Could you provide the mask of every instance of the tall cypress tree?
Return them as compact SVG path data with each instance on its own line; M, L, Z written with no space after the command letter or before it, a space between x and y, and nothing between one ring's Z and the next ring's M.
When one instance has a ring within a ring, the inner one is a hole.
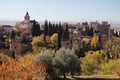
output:
M58 49L61 48L61 42L63 33L63 29L61 25L61 23L59 23L58 34Z
M39 23L34 20L33 23L32 29L31 30L32 36L38 36L42 33L40 31L40 27Z
M118 31L116 31L115 36L118 37L119 35L118 36Z
M46 35L48 35L48 21L46 19L44 26L44 41L46 41Z
M14 39L16 34L15 33L13 30L10 32L10 38L13 39Z
M52 27L52 34L56 33L55 32L55 24L53 24Z
M66 24L66 28L65 28L63 36L63 40L68 40L69 39L69 35L68 24Z
M58 29L59 25L57 24L56 23L55 29L55 33L59 32L58 31Z
M88 36L92 36L93 38L93 27L90 27L88 32Z
M52 25L49 21L49 28L48 32L49 31L48 33L51 37L52 33Z

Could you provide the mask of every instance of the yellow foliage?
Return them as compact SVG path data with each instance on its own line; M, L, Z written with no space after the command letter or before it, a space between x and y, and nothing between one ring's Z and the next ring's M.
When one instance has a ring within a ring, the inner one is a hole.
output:
M92 48L96 48L98 46L99 42L99 37L98 36L94 36L91 40L91 44L90 44Z
M99 51L93 51L95 52L91 51L87 52L85 58L86 59L90 60L88 59L93 58L100 63L103 62L105 62L105 57L104 59L105 53L105 51L101 50Z
M51 43L57 43L58 39L58 34L56 33L52 35L51 38Z

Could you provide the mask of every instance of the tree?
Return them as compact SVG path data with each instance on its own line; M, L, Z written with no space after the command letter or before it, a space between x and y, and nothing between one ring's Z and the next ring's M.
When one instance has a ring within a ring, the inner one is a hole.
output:
M119 37L118 31L117 31L114 33L115 37Z
M61 42L63 33L63 29L61 25L61 23L59 23L58 34L58 49L61 48Z
M10 38L13 39L14 39L16 34L15 31L12 30L10 33Z
M113 37L109 39L106 43L104 48L109 54L112 59L116 59L120 57L119 52L120 54L120 37Z
M59 34L55 33L51 36L51 43L56 45L58 42L58 35Z
M83 74L92 75L90 74L96 73L99 67L98 65L106 61L103 60L105 60L105 56L104 58L105 54L104 51L90 51L86 53L85 57L84 57L80 59L81 63L81 65L80 63L81 69Z
M39 23L34 20L33 23L33 25L31 31L33 38L34 36L38 36L42 33L40 31L40 27Z
M1 63L0 66L0 80L20 80L18 79L22 80L26 80L28 79L33 80L31 79L45 80L45 79L47 75L45 65L42 63L41 62L39 63L35 66L34 63L34 56L31 54L27 54L29 55L26 55L22 57L18 58L18 60L11 58L6 59L8 60L2 59L1 58L0 56L0 60L2 60L2 65ZM38 69L39 67L39 71Z
M39 51L40 46L41 47L45 47L46 43L45 44L43 37L45 36L43 35L36 37L33 38L32 43L32 48L35 53L38 53Z
M88 33L89 36L93 37L93 27L90 27Z
M96 49L99 45L99 37L97 35L93 36L93 38L91 40L91 44L90 44L93 50L94 48L96 51Z
M46 66L48 74L51 74L53 70L52 69L53 65L52 62L53 58L51 54L47 51L44 51L42 54L42 52L37 55L35 59L35 64L40 63L38 62L43 62Z
M48 34L51 36L53 34L52 30L53 31L52 25L49 21L49 28L48 32L49 30Z
M54 60L53 58L53 62L56 68L59 69L60 74L63 74L64 78L66 78L66 73L71 72L71 75L73 75L75 71L77 71L79 67L79 61L77 57L74 53L75 52L69 49L62 48L60 49L59 49L55 55Z
M66 24L66 28L65 28L63 36L63 40L68 40L69 39L69 35L68 24Z
M46 43L46 35L48 35L48 21L46 19L44 26L44 40Z
M102 65L101 69L104 74L114 74L112 75L117 74L120 79L120 59L115 59L117 60L111 59L107 62L102 64Z

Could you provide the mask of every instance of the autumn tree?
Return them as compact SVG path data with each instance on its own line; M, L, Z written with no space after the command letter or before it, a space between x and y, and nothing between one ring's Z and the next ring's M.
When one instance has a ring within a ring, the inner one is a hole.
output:
M90 44L92 49L95 50L96 50L99 45L99 37L97 35L93 36L93 38L91 39L91 43Z
M42 47L44 47L46 45L44 41L44 35L42 35L38 37L34 37L32 41L32 48L35 53L38 53L39 52L39 48Z
M81 65L80 63L81 69L83 74L85 74L89 75L97 72L99 68L99 66L98 65L105 62L105 52L101 50L102 51L90 51L86 53L85 57L84 57L80 59Z
M109 53L110 57L110 58L115 59L119 58L120 56L119 52L120 54L120 38L118 37L113 37L109 39L106 43L104 49Z
M28 55L23 56L25 57L20 57L18 60L10 58L6 59L8 60L2 59L2 64L0 64L0 79L3 80L14 80L18 79L16 80L20 79L25 80L30 79L34 79L45 80L45 79L47 75L45 65L42 63L41 62L35 66L34 63L34 56L32 54L28 54ZM1 61L1 56L0 59Z

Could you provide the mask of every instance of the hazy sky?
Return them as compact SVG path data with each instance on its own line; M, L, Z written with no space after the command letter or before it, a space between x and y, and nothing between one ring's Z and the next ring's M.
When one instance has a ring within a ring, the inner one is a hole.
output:
M45 21L43 20L47 19L51 21L93 21L97 20L99 21L106 20L112 22L116 22L120 23L120 0L0 0L0 20L4 19L5 20L23 20L24 14L25 16L26 11L28 11L31 18L31 19L35 19L39 21Z

